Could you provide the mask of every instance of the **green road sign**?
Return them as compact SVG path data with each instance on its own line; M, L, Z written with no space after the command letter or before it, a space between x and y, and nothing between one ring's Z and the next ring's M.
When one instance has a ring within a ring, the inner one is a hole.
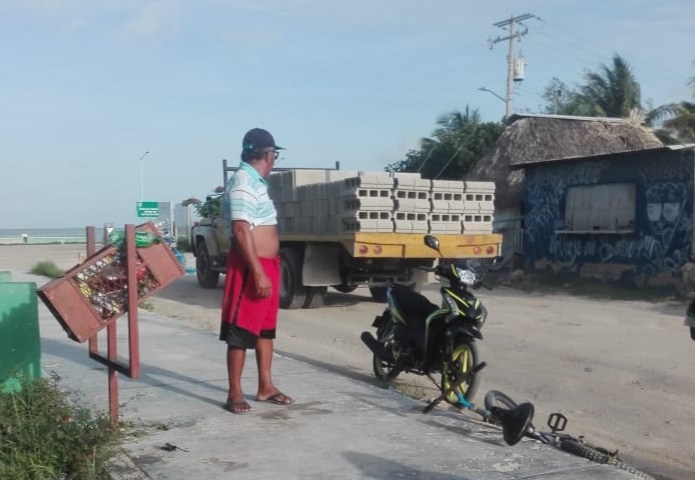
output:
M159 217L159 202L137 202L137 216L140 217L156 218Z

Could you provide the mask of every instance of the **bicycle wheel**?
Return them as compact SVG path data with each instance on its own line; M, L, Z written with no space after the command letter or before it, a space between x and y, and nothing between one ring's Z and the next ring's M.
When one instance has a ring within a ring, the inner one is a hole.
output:
M517 404L512 398L500 391L494 390L489 390L484 397L484 402L485 408L488 412L492 410L493 407L497 407L505 409L512 409L518 406ZM528 427L527 431L531 432L535 432L535 427L531 422ZM499 424L494 417L490 417L490 423Z
M599 464L604 464L613 466L621 470L625 471L645 480L656 480L652 476L633 467L623 462L616 456L604 453L590 446L575 440L567 440L560 441L560 448L567 452L589 460Z

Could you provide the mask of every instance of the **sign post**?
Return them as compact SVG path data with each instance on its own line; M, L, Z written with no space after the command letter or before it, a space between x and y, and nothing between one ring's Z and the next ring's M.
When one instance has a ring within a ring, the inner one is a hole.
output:
M142 201L136 203L137 215L138 217L155 218L159 217L159 202L148 202Z

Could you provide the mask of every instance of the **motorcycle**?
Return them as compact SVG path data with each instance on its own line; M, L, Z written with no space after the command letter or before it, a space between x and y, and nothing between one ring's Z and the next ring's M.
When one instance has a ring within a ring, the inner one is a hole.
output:
M437 385L445 400L451 404L461 406L461 397L469 401L474 397L480 381L476 340L483 340L481 331L487 316L487 310L471 291L486 286L482 281L481 269L470 262L452 263L441 260L435 267L422 267L449 283L439 288L442 299L441 306L437 306L422 295L405 286L393 284L387 288L387 306L383 313L375 318L372 324L376 329L376 338L368 331L361 333L361 339L373 354L373 369L376 377L383 381L392 381L402 372L425 375ZM427 234L423 239L427 246L437 251L442 258L438 238ZM442 374L439 383L432 376L436 374Z

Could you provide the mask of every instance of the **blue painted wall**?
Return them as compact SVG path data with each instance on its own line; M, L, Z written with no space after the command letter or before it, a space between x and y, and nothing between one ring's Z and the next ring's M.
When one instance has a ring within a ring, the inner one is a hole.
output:
M625 269L618 277L635 276L636 281L647 282L655 276L676 278L683 264L689 260L691 253L693 218L693 150L682 150L677 152L646 153L595 160L581 160L550 163L526 167L525 200L524 259L527 271L549 263L552 269L579 273L587 265L629 265L635 268ZM636 207L634 232L622 234L557 234L556 231L565 229L565 210L568 187L582 185L635 182Z

